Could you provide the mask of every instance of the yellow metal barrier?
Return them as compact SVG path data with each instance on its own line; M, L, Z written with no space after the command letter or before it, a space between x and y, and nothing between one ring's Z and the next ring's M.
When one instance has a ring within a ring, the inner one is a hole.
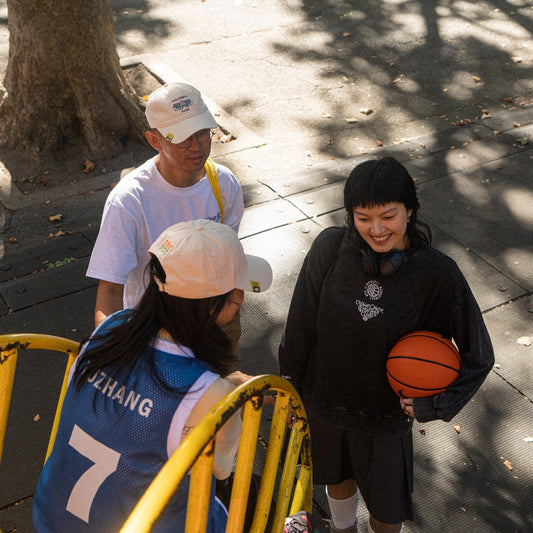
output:
M256 507L250 533L263 533L267 526L276 483L279 477L275 511L272 519L271 532L278 533L282 531L284 519L287 515L303 510L312 511L312 470L309 429L305 410L298 394L291 384L279 376L265 375L256 377L235 389L219 402L190 433L170 458L153 481L122 528L120 533L142 533L151 531L168 502L187 474L191 471L190 491L187 514L186 533L203 533L206 529L210 486L212 477L213 453L212 447L217 432L232 415L244 406L243 425L235 471L226 532L242 533L247 505L263 403L263 394L268 391L277 391L269 438ZM294 416L285 458L281 457L286 430L286 423L290 407ZM300 472L296 475L298 459L300 463ZM278 477L280 466L282 471Z
M8 416L19 350L38 349L63 352L69 355L67 362L48 446L45 461L52 449L57 431L62 405L67 388L69 371L79 351L79 342L60 337L49 335L28 333L30 334L14 334L0 335L0 463L2 455Z

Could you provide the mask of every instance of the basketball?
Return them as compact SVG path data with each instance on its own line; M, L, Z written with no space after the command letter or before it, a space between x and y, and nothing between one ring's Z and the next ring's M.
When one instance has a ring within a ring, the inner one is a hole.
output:
M388 380L393 390L401 397L427 397L443 392L458 377L460 366L460 354L452 342L436 332L419 330L410 333L399 339L390 352L387 360L386 371Z

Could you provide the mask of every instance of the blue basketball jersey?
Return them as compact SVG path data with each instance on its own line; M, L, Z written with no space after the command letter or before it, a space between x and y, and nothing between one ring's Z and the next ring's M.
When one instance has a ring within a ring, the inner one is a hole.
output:
M144 352L129 375L122 373L109 375L103 370L96 371L77 392L74 383L70 384L66 395L54 448L44 467L37 487L33 508L35 533L88 532L115 532L119 530L150 483L179 443L185 422L197 400L217 377L208 364L195 358L189 349L158 338ZM154 531L176 533L184 530L189 479L187 478L164 511ZM207 531L217 533L225 530L227 514L225 507L215 497L212 489ZM107 319L99 333L127 320L128 312L122 311Z

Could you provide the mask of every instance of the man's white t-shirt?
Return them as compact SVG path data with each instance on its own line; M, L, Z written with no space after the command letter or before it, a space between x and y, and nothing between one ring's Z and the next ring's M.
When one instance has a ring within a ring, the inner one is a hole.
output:
M145 274L146 266L149 260L148 250L151 245L166 228L177 223L197 219L206 219L221 222L220 209L207 176L190 187L180 188L169 184L159 172L152 158L123 178L109 194L103 212L100 230L92 253L87 272L88 277L124 285L124 308L132 308L137 304L145 290L148 278ZM224 212L224 223L233 228L237 233L244 211L242 190L237 180L228 168L216 164Z

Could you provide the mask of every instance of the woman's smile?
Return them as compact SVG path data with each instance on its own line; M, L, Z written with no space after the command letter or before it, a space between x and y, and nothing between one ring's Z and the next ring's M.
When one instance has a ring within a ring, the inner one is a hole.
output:
M404 203L392 202L382 205L367 207L355 207L353 213L355 226L360 235L375 252L380 253L388 252L393 249L404 250L408 247L408 241L406 233L408 220L413 210L407 210Z

